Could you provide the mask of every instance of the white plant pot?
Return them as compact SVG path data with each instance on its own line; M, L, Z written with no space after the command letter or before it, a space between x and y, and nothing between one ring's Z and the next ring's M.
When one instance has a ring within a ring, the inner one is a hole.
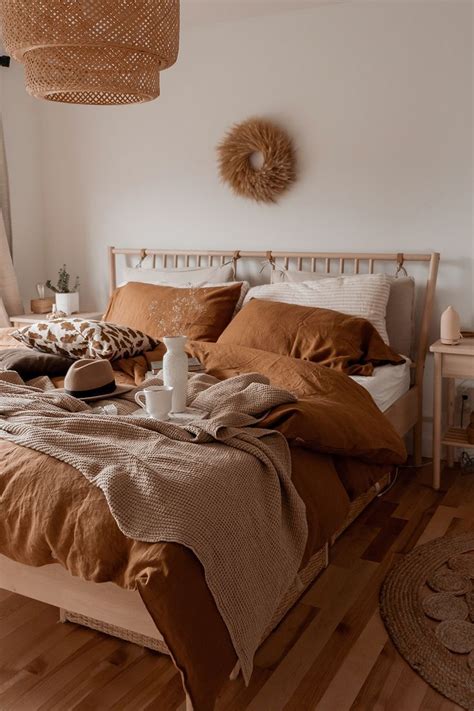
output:
M71 293L55 293L55 301L57 310L66 313L68 316L79 311L79 292L73 292Z
M184 349L187 340L187 336L175 336L171 337L165 337L162 339L167 349L163 359L163 377L164 385L173 387L172 400L172 412L176 413L183 412L186 408L187 393L188 373L188 358Z

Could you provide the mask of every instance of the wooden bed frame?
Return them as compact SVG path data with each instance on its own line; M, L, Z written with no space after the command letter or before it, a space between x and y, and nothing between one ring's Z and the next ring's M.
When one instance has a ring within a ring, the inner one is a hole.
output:
M237 268L241 260L267 260L273 269L281 263L284 268L317 271L328 274L339 273L374 273L375 266L390 264L392 272L403 270L406 263L425 263L428 267L421 318L417 332L412 384L409 390L384 413L402 437L413 429L415 464L421 463L423 379L439 261L439 254L366 253L340 253L245 251L173 251L109 247L109 279L111 292L116 287L116 256L121 255L136 257L142 260L151 256L152 265L166 269L181 266L209 266L226 263L232 259ZM57 563L37 568L18 563L0 555L0 587L59 607L61 621L70 620L169 654L163 639L143 603L137 591L124 590L112 583L100 583L88 582L72 576ZM332 540L313 556L299 575L300 581L285 596L265 636L268 636L305 590L328 564L330 545L390 481L386 477L351 504L347 519ZM352 264L352 270L345 272L347 264Z
M422 456L422 425L423 385L425 362L428 349L429 329L432 316L438 269L440 257L439 253L416 254L392 253L341 253L262 251L208 251L123 248L108 247L109 278L109 291L113 292L117 284L117 256L137 257L141 262L149 257L153 268L171 269L182 267L223 265L232 261L237 275L241 261L251 260L260 264L265 260L273 270L281 264L283 268L331 275L340 274L374 273L375 268L387 271L387 265L393 273L406 272L405 265L412 263L426 263L428 268L419 327L415 329L415 353L410 355L413 361L413 372L410 390L395 402L384 414L402 437L413 429L413 448L415 464L420 465ZM347 271L348 265L352 269Z

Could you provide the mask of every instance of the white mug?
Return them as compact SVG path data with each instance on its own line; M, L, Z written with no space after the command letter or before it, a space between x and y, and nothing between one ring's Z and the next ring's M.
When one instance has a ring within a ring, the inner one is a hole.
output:
M148 414L157 419L163 420L167 420L172 406L172 400L173 388L169 386L151 386L143 389L135 394L135 400ZM142 400L143 396L145 401Z

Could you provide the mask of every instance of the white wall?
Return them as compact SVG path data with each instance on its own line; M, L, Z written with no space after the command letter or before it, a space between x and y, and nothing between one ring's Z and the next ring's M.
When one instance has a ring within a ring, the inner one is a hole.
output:
M183 29L179 63L162 75L162 97L150 104L126 107L81 107L42 103L43 176L47 262L51 272L64 260L81 274L83 306L103 306L106 298L106 245L209 247L441 251L442 259L437 309L451 302L460 310L464 323L470 320L472 279L472 6L470 2L443 2L390 2L325 5L308 10ZM260 205L233 196L218 180L214 147L232 122L257 114L276 119L289 129L298 147L299 181L277 206Z
M41 154L41 146L39 128L39 104L24 91L23 68L13 62L9 69L0 68L0 111L3 123L10 189L13 243L13 258L20 285L22 296L27 306L31 297L36 296L34 287L37 282L45 280L45 255L43 233Z

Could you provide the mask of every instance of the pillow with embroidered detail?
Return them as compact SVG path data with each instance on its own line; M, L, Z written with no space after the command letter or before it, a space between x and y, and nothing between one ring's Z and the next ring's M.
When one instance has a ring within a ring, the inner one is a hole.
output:
M75 359L88 358L98 358L112 360L131 357L156 348L157 342L141 331L128 327L100 321L95 321L72 317L68 318L40 321L13 332L13 337L22 343L41 352L64 356Z

